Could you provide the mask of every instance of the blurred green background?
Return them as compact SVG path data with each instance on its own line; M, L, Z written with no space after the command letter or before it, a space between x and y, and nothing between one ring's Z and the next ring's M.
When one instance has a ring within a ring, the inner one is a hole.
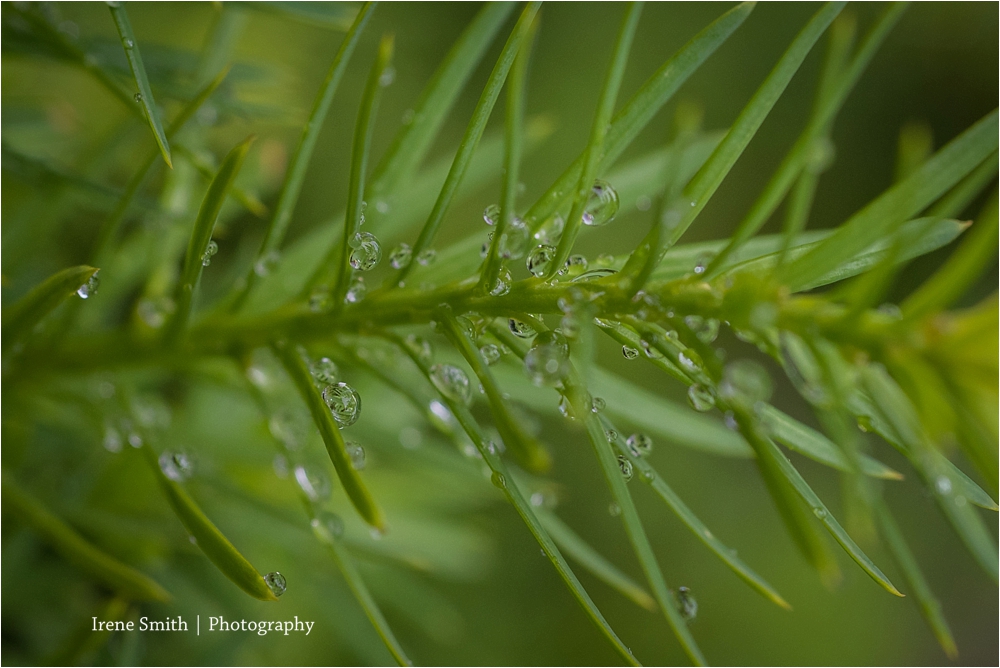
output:
M87 402L60 401L61 396L91 395L108 377L72 377L32 400L4 397L4 466L94 542L157 579L176 597L169 605L143 605L139 614L265 619L315 619L311 636L154 634L118 635L87 661L162 664L384 664L392 661L309 527L293 494L294 479L275 475L266 427L229 366L219 361L182 376L131 371L136 384L155 388L172 415L162 444L183 444L196 458L198 475L187 485L206 511L260 570L281 570L289 588L278 604L259 603L243 595L196 550L160 496L137 452L107 453ZM520 521L475 463L435 436L408 404L360 372L350 377L365 401L361 419L350 432L369 452L364 477L387 512L392 531L378 542L369 537L338 488L328 506L348 524L345 536L404 648L417 664L615 664L618 658L575 603ZM692 630L711 662L722 665L938 665L947 662L911 601L890 597L844 557L844 583L833 591L824 588L790 541L751 461L714 458L657 441L651 461L711 528L789 600L795 612L784 612L753 593L705 550L642 484L631 485L669 585L691 587L700 605ZM919 3L911 6L854 91L835 125L836 163L821 181L811 226L835 226L891 184L899 129L907 121L927 122L939 147L997 105L998 7L993 3ZM152 143L148 130L85 73L52 61L28 57L3 45L2 124L4 146L120 188ZM205 143L219 156L251 131L259 136L243 179L271 206L285 162L343 33L275 12L244 8L246 23L234 50L239 97L250 111L205 129ZM292 238L327 220L344 206L350 146L358 98L380 34L396 33L395 81L384 93L373 144L376 157L383 152L436 65L481 6L471 3L386 3L377 9L332 106L293 219ZM553 133L523 161L524 206L541 194L585 142L622 6L610 3L554 3L544 7L530 73L527 113L548 118ZM38 663L97 613L106 595L12 518L3 517L2 661L7 665ZM998 665L998 591L976 567L920 486L910 480L889 485L888 497L950 620L965 665ZM727 128L816 6L765 2L687 83L620 161L643 154L666 139L677 100L703 105L707 129ZM106 209L65 198L57 203L8 169L4 154L2 254L5 304L57 269L81 262ZM821 40L685 241L729 236L805 122L822 60ZM626 572L642 579L619 522L607 513L610 498L589 450L559 416L546 413L537 425L555 451L559 516ZM727 8L721 4L651 3L645 8L619 99L625 100L678 47ZM142 3L127 7L148 67L178 61L177 50L199 52L221 8L218 3ZM687 663L662 617L641 610L578 568L582 581L635 656L649 664ZM619 222L582 238L584 253L627 251L645 232L650 216L624 200ZM432 159L453 151L501 46L496 39L436 141ZM56 10L81 37L118 43L104 3L56 3ZM498 197L499 180L452 207L439 244L481 228L479 211ZM659 393L683 401L681 386L622 360L618 347L602 340L601 363ZM796 464L838 516L840 484L830 471L793 455ZM232 276L240 245L221 238L216 279L206 275L206 292ZM235 213L225 228L234 240L258 240L265 221ZM896 287L900 295L948 256L945 248L910 267ZM807 405L783 385L775 403L812 424ZM327 465L319 438L310 437L302 449L318 469ZM969 304L996 290L996 265L965 302ZM882 7L851 5L862 32ZM898 578L884 548L863 544L876 563ZM892 467L907 471L904 461L880 442L873 451ZM724 333L719 344L737 354L750 354L749 347ZM503 124L499 107L487 132Z

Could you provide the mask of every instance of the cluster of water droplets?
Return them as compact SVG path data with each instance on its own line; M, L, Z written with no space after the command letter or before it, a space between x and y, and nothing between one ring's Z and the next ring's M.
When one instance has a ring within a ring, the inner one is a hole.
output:
M350 266L357 271L369 271L375 267L381 259L382 255L381 247L377 238L372 234L368 232L356 232L350 243L352 250L349 259Z
M100 281L99 276L98 278L99 271L95 271L94 274L89 277L88 280L77 289L76 294L82 299L87 299L96 294L99 287Z

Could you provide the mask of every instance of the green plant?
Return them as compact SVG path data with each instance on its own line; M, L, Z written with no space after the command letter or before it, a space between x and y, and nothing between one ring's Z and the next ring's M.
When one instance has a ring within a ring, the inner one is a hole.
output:
M948 624L882 493L904 475L874 457L873 434L902 454L977 563L997 581L997 546L978 508L997 511L997 294L969 309L946 311L994 262L997 237L997 112L988 114L935 153L918 130L901 135L898 182L833 230L805 231L819 178L831 163L834 119L905 7L886 7L855 46L855 25L838 2L818 7L727 131L706 132L691 106L679 106L668 144L621 167L615 162L681 86L746 20L754 6L736 5L696 35L627 101L618 97L642 5L625 5L586 146L530 208L517 204L520 168L546 127L525 117L525 96L540 6L488 5L481 9L426 86L406 124L377 161L372 148L380 97L392 78L393 36L383 36L365 80L352 139L345 211L285 243L318 136L375 5L310 16L347 30L268 211L256 193L263 178L241 172L254 138L241 139L216 166L198 114L258 115L231 80L252 75L225 67L244 9L223 10L198 61L151 81L123 5L109 2L131 79L100 60L61 28L57 6L14 3L3 6L5 45L84 69L146 124L131 141L127 184L121 191L41 164L5 145L4 159L35 185L49 180L103 199L100 226L89 230L80 265L34 281L39 270L20 261L15 284L3 295L4 507L103 587L87 601L106 618L122 618L188 588L221 589L221 575L258 600L274 601L285 592L285 577L263 566L280 554L246 531L231 541L219 527L241 523L201 510L213 487L241 500L240 512L311 530L391 654L401 665L410 662L370 587L393 585L431 600L416 581L378 571L381 559L420 572L441 561L456 571L475 568L476 540L445 522L436 528L414 513L409 540L391 542L408 529L404 505L487 504L481 469L512 506L583 611L625 663L639 663L576 575L567 558L643 608L659 612L691 662L706 662L689 626L698 605L661 567L631 491L644 482L716 558L770 602L789 609L786 599L702 522L647 459L652 439L753 460L790 535L825 583L842 579L833 541L887 594L912 596L947 654L957 652ZM824 33L827 50L810 117L785 157L728 240L680 245ZM645 583L637 583L573 531L553 507L559 463L532 423L557 411L572 438L588 441ZM159 585L110 553L141 561L166 552L157 530L177 532L177 522L163 516L131 546L121 544L122 525L101 516L131 495L172 512L216 569ZM434 442L415 462L456 489L422 500L413 481L396 480L408 493L373 491L362 470L373 449L345 439L376 405L374 434ZM653 198L649 230L630 253L588 259L572 252L582 229L611 223L625 194ZM447 114L491 42L516 18L453 156L425 165ZM435 250L449 211L468 185L486 183L502 162L499 204L483 214L493 231L486 244L480 231ZM596 360L602 337L615 341L630 364L649 364L686 390L691 412L610 372ZM840 472L847 531L778 445ZM962 237L955 254L897 306L886 300L905 264ZM187 429L200 398L217 414L199 423L254 439L210 456L182 443L207 437ZM820 422L821 432L774 406L766 358L782 369ZM56 661L85 660L108 635L70 635ZM50 435L77 432L59 467L47 462ZM897 566L892 580L868 554L881 540ZM304 559L285 571L290 592L313 578ZM213 266L219 232L242 249ZM721 330L750 345L727 356L716 342ZM485 133L504 91L502 139ZM234 230L248 212L265 220L261 234ZM781 233L758 235L786 199ZM161 159L174 170L153 188L146 183ZM982 486L948 458L960 452L973 466ZM451 442L469 461L448 458L437 445ZM113 139L93 160L120 158ZM138 490L153 480L165 503ZM344 491L331 499L330 470ZM281 486L269 482L273 453ZM958 217L977 208L972 229ZM376 564L366 578L358 558ZM371 395L351 385L381 385ZM167 115L153 101L171 99Z

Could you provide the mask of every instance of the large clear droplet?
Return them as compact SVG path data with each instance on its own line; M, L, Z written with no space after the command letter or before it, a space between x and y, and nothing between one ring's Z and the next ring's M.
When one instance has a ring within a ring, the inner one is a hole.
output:
M583 213L582 221L584 225L593 226L602 226L612 221L619 208L619 200L617 192L610 184L598 178L594 184Z
M274 571L264 576L264 580L268 587L275 596L279 597L286 591L287 585L285 577L280 572Z
M351 244L354 250L351 253L349 260L351 267L359 271L368 271L374 268L381 259L381 248L377 239L373 234L366 232L359 232L355 234Z
M555 257L557 250L555 246L547 245L539 245L532 249L528 254L526 261L526 266L529 272L534 276L539 277L544 275L547 271Z
M622 349L623 357L628 360L632 360L636 359L639 355L638 349L632 347L627 345L623 345Z
M445 396L454 401L468 404L471 400L471 387L468 377L462 369L449 364L436 364L430 368L430 379L437 389Z
M555 386L565 378L569 370L569 350L567 340L562 334L552 331L548 331L540 334L536 337L532 347L524 357L524 368L530 380L537 386Z
M402 269L408 266L412 260L412 249L407 243L400 243L390 252L389 260L391 267L395 269Z
M83 299L87 299L96 294L100 282L98 276L99 272L95 271L95 273L82 285L77 290L77 295Z
M355 424L361 412L361 399L359 394L349 385L343 382L338 382L323 389L322 394L323 399L339 426L343 428Z
M695 384L690 386L687 393L689 404L696 410L700 412L706 412L711 410L715 404L715 397L710 389L700 384Z

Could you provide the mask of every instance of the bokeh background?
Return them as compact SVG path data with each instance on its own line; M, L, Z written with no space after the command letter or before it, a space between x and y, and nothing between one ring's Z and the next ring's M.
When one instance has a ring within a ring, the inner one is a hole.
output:
M4 396L3 464L90 539L163 583L176 596L170 604L143 605L136 615L265 619L305 618L317 621L310 637L170 634L120 635L82 660L106 664L389 664L391 660L327 555L312 537L288 479L273 472L274 451L259 413L222 362L183 378L152 379L171 417L162 442L183 444L197 457L198 473L188 486L211 517L260 570L281 570L290 586L278 605L252 601L221 576L187 540L137 453L104 451L99 426L84 428L89 407L52 401L30 424ZM363 418L350 430L369 452L365 478L386 510L393 530L379 542L370 538L337 488L328 504L347 524L345 537L404 648L417 663L448 665L614 665L618 658L585 617L519 520L473 462L439 439L407 403L359 373L351 379L364 398ZM642 484L631 486L669 584L689 586L700 604L693 632L712 663L723 665L937 665L947 662L911 601L889 596L843 557L844 583L826 590L789 540L751 461L718 458L657 441L651 461L710 527L791 602L795 612L784 612L753 593L703 548ZM836 161L821 182L810 226L835 226L891 184L899 129L908 122L928 123L938 147L997 106L998 7L992 3L915 3L906 13L852 94L835 126ZM251 131L259 136L242 180L271 205L288 155L343 33L283 12L210 3L141 3L127 7L148 66L199 52L222 8L246 14L233 57L239 64L238 92L248 111L216 124L205 118L204 143L219 156ZM2 127L4 147L119 188L152 143L147 129L81 70L6 47L2 53ZM293 219L292 241L343 208L356 104L380 33L396 34L395 81L384 93L374 140L375 156L382 154L438 62L481 6L475 3L386 3L377 9L332 106ZM541 194L584 144L623 6L612 3L554 3L544 7L530 73L527 113L545 118L552 131L523 161L523 205ZM37 665L86 625L108 596L12 518L3 516L2 663ZM952 625L964 665L998 665L998 589L975 565L915 480L906 480L885 491ZM40 187L11 166L6 152L2 179L4 304L58 268L80 263L108 206ZM665 141L678 100L702 105L707 129L727 128L816 6L765 2L687 83L621 159L639 156ZM729 235L805 123L822 60L822 39L685 240L706 240ZM581 436L549 412L537 424L555 452L560 516L625 572L642 579L619 521L608 514L609 494ZM625 100L678 47L727 8L722 4L652 3L645 8L619 99ZM641 609L578 569L599 607L640 660L653 664L687 663L662 617ZM55 3L65 27L114 55L115 29L104 3ZM650 215L624 200L619 221L581 239L583 253L624 252L645 233ZM434 143L431 160L453 152L503 40L496 40ZM452 208L439 244L467 235L500 188L498 178ZM221 275L263 230L264 220L231 212L216 265ZM683 401L682 387L623 361L616 345L603 342L601 363L664 396ZM829 470L797 457L795 463L838 516L840 484ZM903 295L948 255L948 247L916 262L899 278L894 295ZM775 403L813 425L808 407L780 384ZM969 305L997 288L996 264L964 301ZM862 32L881 9L880 4L850 4ZM883 546L863 547L893 580L900 578ZM875 443L876 455L900 471L908 468L891 448ZM322 468L325 456L317 439L305 439L305 456ZM720 343L737 355L753 352L724 331ZM155 94L168 86L169 72L153 76ZM488 133L503 124L499 105ZM996 514L986 518L996 536Z

